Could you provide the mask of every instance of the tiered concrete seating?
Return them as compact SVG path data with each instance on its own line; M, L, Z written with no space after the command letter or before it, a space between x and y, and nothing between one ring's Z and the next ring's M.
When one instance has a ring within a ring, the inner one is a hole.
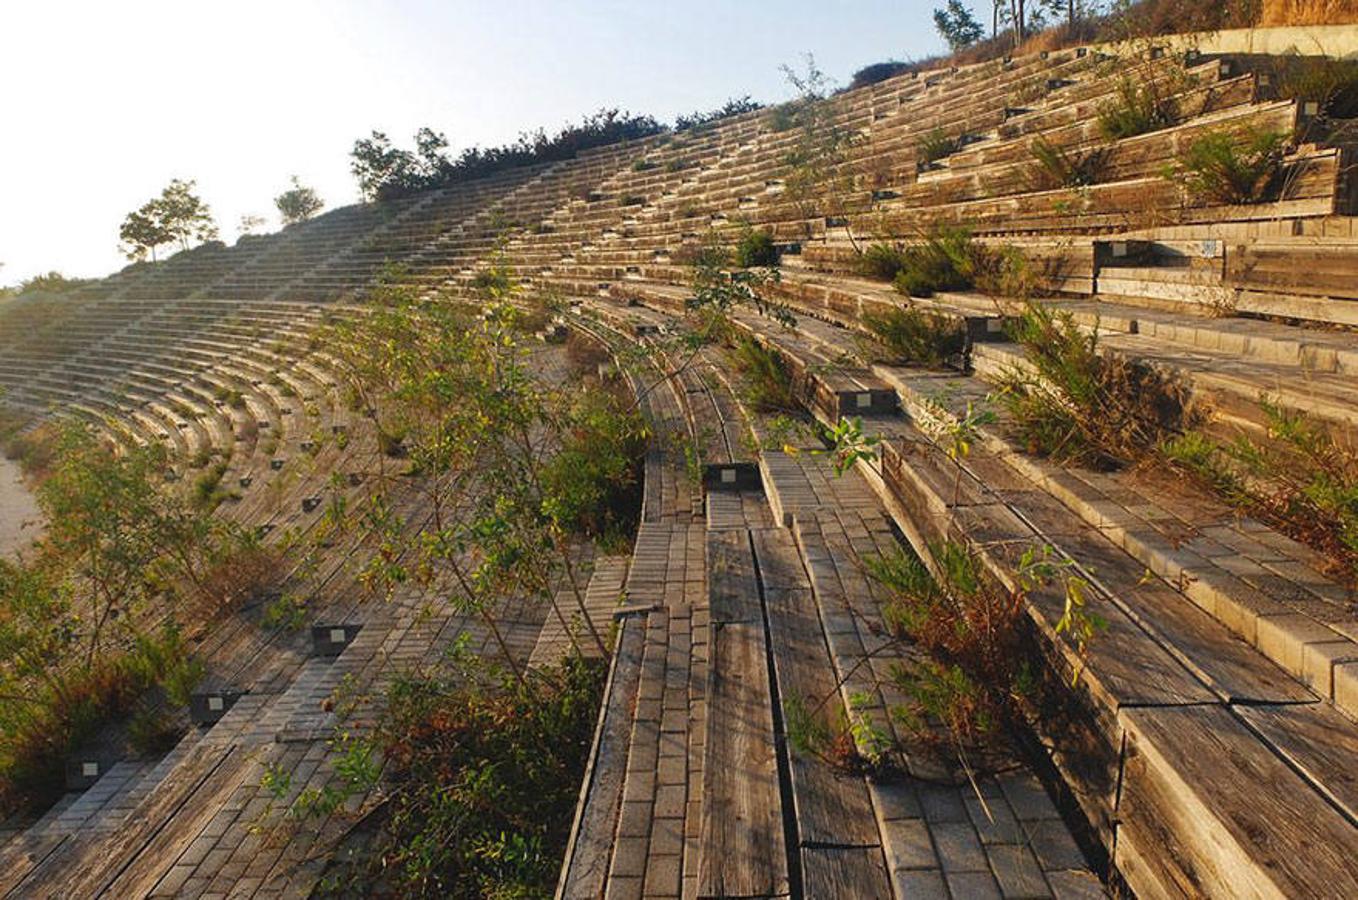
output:
M328 259L351 248L385 220L397 216L422 199L407 198L378 204L343 207L323 214L314 219L288 227L243 265L199 289L195 295L214 298L267 299L277 297L288 283Z
M763 111L377 206L345 208L242 248L207 248L109 278L22 340L0 330L0 380L16 403L41 411L51 403L99 419L128 441L168 441L186 460L215 449L228 461L226 517L267 527L269 542L317 528L333 471L361 474L378 452L370 427L338 401L324 350L306 342L326 303L361 295L387 262L401 262L419 284L464 292L493 260L540 290L575 302L567 323L616 349L649 346L658 369L632 383L658 436L646 458L642 524L632 557L601 562L585 603L592 620L616 617L615 658L562 882L562 896L1097 896L1089 859L1104 855L1132 891L1145 896L1355 895L1358 805L1348 764L1358 753L1358 625L1349 589L1328 576L1317 553L1161 472L1063 470L1012 445L1001 417L959 465L942 444L949 423L1025 360L999 327L1012 298L953 292L914 302L857 271L867 241L913 242L936 223L967 225L979 241L1021 249L1052 304L1101 335L1101 347L1177 374L1213 408L1216 434L1261 433L1260 395L1342 431L1357 423L1354 244L1347 147L1304 142L1288 159L1284 193L1273 202L1227 207L1190 202L1160 171L1207 130L1289 129L1305 123L1305 102L1279 101L1243 59L1102 53L1086 48L902 76L832 98L827 121L849 140L819 189L800 190L789 157L804 135ZM224 721L156 767L119 766L100 790L64 807L0 866L20 894L56 887L117 893L308 889L318 873L305 854L343 827L339 819L277 846L253 839L247 824L270 802L258 785L263 764L301 773L294 788L324 786L322 699L344 673L380 685L386 658L425 659L471 623L452 615L421 620L415 595L377 614L350 592L352 564L374 548L340 541L323 561L315 612L364 629L333 665L306 658L304 642L238 623L203 636L218 679L253 689ZM884 639L881 592L862 572L863 561L905 538L924 556L944 536L968 544L1000 582L1014 586L1020 550L1045 545L1086 583L1089 608L1109 623L1082 660L1056 629L1065 601L1054 586L1029 592L1024 620L1069 708L1033 726L1043 748L1015 748L1013 770L970 786L884 713L898 699L886 674L913 649ZM878 457L839 479L810 440L786 453L771 418L744 408L730 364L714 347L680 355L659 350L691 295L685 258L709 231L744 224L769 229L784 250L776 295L799 314L791 331L741 311L735 327L788 363L803 411L828 426L853 416L883 440ZM847 774L786 747L785 701L797 696L867 717L906 747L894 781ZM870 363L858 354L864 316L910 302L968 320L977 331L960 371L931 372ZM1124 77L1162 79L1176 97L1175 126L1109 143L1094 122ZM570 643L572 625L507 598L500 612L523 659L541 665ZM1093 185L1048 187L1035 176L1036 139L1071 155L1103 154ZM952 154L926 161L918 150L936 128L959 143ZM36 307L0 318L0 325L40 321ZM1087 857L1065 820L1088 823ZM315 439L350 428L351 444Z
M1098 885L1041 787L1030 773L982 783L983 804L962 783L950 784L923 753L901 780L881 781L837 773L824 761L790 752L783 742L782 704L790 697L826 702L830 720L849 704L885 724L883 700L870 672L886 672L894 657L881 646L880 610L858 566L858 555L882 552L895 543L879 504L857 479L838 482L808 446L805 455L761 454L762 485L709 483L705 498L705 528L689 519L684 506L652 501L652 465L664 464L658 449L648 460L648 516L639 536L627 590L630 609L649 610L643 626L625 615L600 733L561 890L569 898L616 894L651 896L872 896L1027 894L1097 895ZM722 410L767 446L763 421L748 419L724 380L722 362L706 353L645 397L658 431L680 433L696 443L702 460L730 452L712 433L732 433L707 411ZM674 327L668 313L587 303L584 308L619 340L653 340L639 325ZM866 707L859 695L879 697Z

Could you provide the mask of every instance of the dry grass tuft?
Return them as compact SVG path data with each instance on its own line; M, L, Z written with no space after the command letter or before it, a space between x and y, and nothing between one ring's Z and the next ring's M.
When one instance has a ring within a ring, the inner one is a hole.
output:
M1262 0L1259 23L1260 27L1343 24L1358 23L1358 0Z

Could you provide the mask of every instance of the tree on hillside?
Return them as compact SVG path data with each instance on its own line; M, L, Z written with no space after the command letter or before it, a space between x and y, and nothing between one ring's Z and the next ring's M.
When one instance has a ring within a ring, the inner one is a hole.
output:
M934 10L933 15L936 28L948 43L951 50L957 51L969 46L979 40L984 34L983 27L968 8L959 0L948 0L945 7Z
M120 228L119 236L123 244L122 251L130 260L144 260L149 253L152 261L156 261L156 249L170 241L170 235L160 223L154 200L144 205L139 209L128 214Z
M201 242L215 239L219 235L209 207L200 197L193 193L196 184L194 180L184 181L175 178L161 194L158 207L162 217L162 222L173 240L179 243L181 250L188 249L191 239Z
M445 154L448 144L446 136L427 127L421 127L415 135L416 151L411 151L394 147L385 132L373 131L370 138L356 140L351 153L351 171L359 181L360 189L365 199L372 201L388 196L415 191L438 184L453 169L453 164Z
M291 225L307 220L324 207L324 203L315 190L300 183L298 176L294 175L290 178L292 187L276 197L274 201L284 225Z
M192 240L201 242L216 239L218 232L208 205L194 193L196 182L192 180L173 179L160 194L126 217L120 229L120 238L124 244L123 251L129 259L142 260L149 254L154 262L157 247L177 242L181 250L187 250Z
M17 287L17 294L22 295L28 293L38 293L59 294L71 292L86 284L90 283L90 279L69 278L57 271L53 270L21 281Z

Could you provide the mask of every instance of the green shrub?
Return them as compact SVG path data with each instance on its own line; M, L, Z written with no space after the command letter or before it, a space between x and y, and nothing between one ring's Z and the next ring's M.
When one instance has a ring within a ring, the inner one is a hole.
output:
M196 509L209 510L215 508L226 496L219 488L227 469L227 464L219 461L196 479L192 490L191 501Z
M1222 130L1205 134L1193 141L1179 157L1175 166L1166 172L1166 176L1179 182L1196 202L1227 205L1252 204L1270 199L1277 191L1283 168L1283 158L1289 143L1289 137L1282 132L1253 130L1242 136Z
M927 297L938 291L961 290L972 287L974 283L972 276L974 248L968 229L939 224L921 242L904 248L899 253L900 266L893 279L898 290L911 296Z
M792 104L784 104L773 108L769 115L769 128L776 133L786 132L797 126L798 122L796 110Z
M859 256L856 263L856 270L863 275L885 281L893 281L898 273L905 267L906 256L904 251L900 246L879 242L869 245Z
M941 127L935 127L921 138L916 148L916 159L927 164L935 162L958 151L961 146L960 139L949 137Z
M1076 188L1096 184L1106 167L1109 153L1108 148L1096 148L1080 151L1069 151L1040 137L1030 143L1029 150L1036 164L1027 173L1028 184L1031 190L1040 191L1062 188Z
M927 739L932 736L932 724L941 722L953 738L949 751L968 745L982 745L1005 724L1018 724L1032 708L1037 683L1029 664L1031 654L1019 627L1028 594L1052 584L1064 592L1064 614L1053 626L1057 635L1065 635L1082 659L1090 642L1107 624L1085 606L1087 583L1048 547L1024 548L1012 570L1016 586L1011 590L989 574L980 558L968 547L950 540L929 545L932 570L906 547L864 561L868 573L893 594L883 610L890 633L927 652L927 659L914 654L892 671L893 685L907 700L889 709L894 720Z
M277 597L265 603L262 609L261 623L266 629L294 631L305 625L307 620L307 610L305 598L291 592L283 592Z
M709 111L678 115L675 120L674 131L679 132L694 130L700 132L707 130L721 120L761 109L764 105L754 101L747 95L742 97L729 99L720 107Z
M1116 140L1156 131L1173 125L1177 120L1176 105L1172 99L1162 96L1159 83L1152 81L1139 83L1128 77L1123 77L1119 81L1114 98L1101 105L1096 113L1100 134L1108 140Z
M1029 370L1013 370L1005 377L1000 399L1009 412L1013 430L1030 453L1106 469L1141 460L1174 435L1198 424L1202 413L1193 405L1188 389L1175 378L1146 364L1099 352L1097 332L1083 332L1069 312L1054 310L1030 300L1010 327L1010 336L1022 346Z
M937 225L917 243L905 246L880 243L872 244L858 257L857 270L866 276L893 281L900 292L917 297L927 297L938 291L976 289L988 294L1021 299L1032 295L1036 286L1035 277L1023 252L1011 246L988 246L973 241L966 227Z
M333 762L337 772L360 788L378 778L373 759L382 758L388 797L367 850L351 861L333 863L317 893L324 896L547 897L554 888L570 834L572 817L589 753L606 671L605 665L572 657L530 681L471 679L459 671L398 676L387 693L385 709L370 741L352 742ZM327 811L332 803L304 792L293 803L294 816ZM285 775L276 793L286 794L289 788Z
M658 167L659 164L653 161L645 159L642 159L635 162L632 166L632 171L639 173L652 170Z
M557 527L604 540L614 539L634 532L640 505L641 463L649 435L643 418L612 394L597 390L581 391L569 411L570 425L561 445L544 467L540 477L544 494L542 511Z
M799 405L795 395L792 374L781 354L748 337L738 338L734 346L734 352L737 369L745 376L747 401L758 411L779 412L798 411Z
M920 735L930 736L930 722L941 722L963 746L984 741L1010 715L1015 684L1022 661L1017 624L1022 611L1022 593L1007 591L987 576L979 560L962 545L950 542L930 546L942 580L937 580L915 554L904 548L864 561L870 575L892 592L883 614L893 635L917 643L931 658L915 658L894 668L891 679L907 700L891 709L893 719Z
M1191 473L1227 501L1324 554L1332 561L1332 575L1351 586L1358 586L1358 453L1350 443L1339 441L1323 425L1264 400L1261 405L1267 424L1267 440L1257 440L1244 434L1225 444L1194 430L1167 440L1163 446L1164 455L1179 468Z
M965 349L965 333L960 319L941 313L912 307L894 308L883 314L864 313L863 322L890 355L893 363L939 367Z
M778 265L778 252L770 232L764 229L747 228L743 232L736 246L734 255L736 264L742 268L759 267L773 267Z
M889 60L862 67L853 74L848 90L852 90L872 85L904 73L910 70L911 64L896 60Z

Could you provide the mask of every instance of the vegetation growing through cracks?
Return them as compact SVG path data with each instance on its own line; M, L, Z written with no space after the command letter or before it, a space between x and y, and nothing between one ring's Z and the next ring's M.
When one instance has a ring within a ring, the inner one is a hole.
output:
M1026 365L1005 373L998 398L1008 412L1013 432L1028 452L1057 460L1109 469L1143 460L1164 442L1201 422L1205 413L1194 405L1187 386L1163 371L1118 355L1100 352L1097 330L1083 331L1069 314L1029 299L1009 324L1010 336L1023 348Z
M374 293L367 314L335 324L327 337L348 388L370 412L378 433L400 436L400 461L383 463L355 517L357 526L386 548L359 574L362 583L384 594L409 581L448 591L448 601L480 618L508 661L515 659L493 613L500 599L513 595L545 602L563 623L585 610L577 543L583 539L609 540L633 532L638 459L648 432L630 403L604 386L548 385L531 375L520 325L525 315L516 286L498 263L484 281L478 305L443 297L425 299L415 288L389 283ZM393 492L398 485L419 495L412 514L397 506ZM582 616L589 644L604 652L606 638ZM564 586L568 608L558 608L555 597ZM525 677L516 663L505 663L512 675Z
M937 292L975 289L999 297L1029 296L1034 291L1035 275L1027 260L1020 251L1010 246L991 246L974 240L968 228L940 223L920 233L915 241L909 243L880 241L868 246L858 257L859 270L867 276L893 282L897 290L910 296L927 298Z
M130 448L116 454L81 424L64 423L47 438L37 499L47 521L47 532L28 558L0 562L0 809L42 808L62 789L63 767L69 755L96 738L111 739L104 729L132 714L131 726L122 736L136 752L162 746L184 727L183 708L203 668L192 657L184 635L209 617L236 606L268 586L278 570L252 536L215 518L163 478L168 457L159 447Z
M495 614L504 597L529 597L547 605L564 623L580 610L577 553L580 541L631 533L636 523L621 513L636 509L636 463L647 434L632 400L595 381L578 390L541 384L528 372L523 332L543 317L534 299L521 294L501 256L478 282L476 304L445 297L427 299L396 281L375 291L365 315L333 324L325 340L342 367L345 391L382 432L401 435L399 461L381 455L370 495L352 507L342 526L365 534L381 548L359 579L379 593L405 585L425 587L479 620L493 662L473 660L465 638L436 670L406 673L386 692L374 730L337 728L330 763L335 775L326 788L300 788L285 771L266 771L264 783L288 812L275 828L326 818L366 797L356 828L366 831L365 849L332 866L321 887L341 894L357 890L431 896L472 894L536 895L550 889L560 858L602 686L602 667L572 652L558 667L529 670L516 660ZM665 367L673 351L695 352L726 329L728 315L743 307L780 318L788 313L760 293L777 275L774 269L731 267L738 254L712 233L695 256L691 308L697 330L647 350L645 365ZM588 628L571 639L606 652L609 635ZM416 502L397 502L396 484L416 493ZM577 348L575 356L598 362Z
M1164 177L1179 184L1192 201L1203 204L1238 205L1259 203L1275 199L1283 187L1284 157L1290 145L1291 137L1281 132L1254 128L1241 135L1222 128L1197 137L1163 173Z
M288 813L275 827L315 827L357 796L369 796L348 842L342 844L316 888L317 896L520 897L548 896L554 885L567 844L571 818L589 750L606 670L602 663L570 656L524 680L471 654L465 633L437 666L398 676L384 694L381 713L370 730L355 730L345 721L336 731L331 764L336 776L325 788L301 787L286 770L266 770L263 784Z
M1108 147L1097 147L1081 149L1066 149L1039 136L1028 147L1035 163L1026 174L1029 189L1035 191L1088 187L1098 182L1106 169L1110 153Z
M1331 575L1351 588L1358 587L1358 452L1349 440L1342 439L1300 413L1289 411L1264 398L1260 403L1267 422L1266 438L1261 440L1243 433L1225 442L1196 429L1171 438L1163 444L1163 454L1180 469L1194 476L1230 503L1326 555L1332 562Z
M1025 636L1022 614L1031 596L1056 589L1061 595L1062 613L1053 629L1067 640L1081 662L1106 623L1087 607L1088 583L1070 561L1044 545L1015 549L1011 558L1013 583L1004 583L991 574L978 551L948 538L928 544L930 566L905 547L863 561L869 575L890 593L882 612L890 639L886 648L897 651L905 661L893 667L888 680L905 701L889 705L886 712L893 722L942 754L952 755L971 778L979 762L998 749L996 742L1007 730L1030 722L1043 703L1041 677L1029 664L1037 652ZM897 748L888 730L865 710L872 705L866 697L850 697L839 726L828 723L820 712L829 697L810 710L800 698L791 698L788 708L789 740L798 752L814 754L848 770L891 769ZM957 491L963 476L962 466L981 427L996 420L993 413L968 406L965 414L955 418L941 411L930 429L937 444L957 466ZM1072 675L1079 679L1079 662Z
M854 176L847 163L849 152L857 141L857 136L840 126L840 101L831 95L831 82L809 53L800 72L787 65L782 66L784 77L797 96L791 101L775 108L769 120L774 131L795 131L795 140L781 162L788 168L783 196L795 207L798 220L807 222L816 217L829 217L847 220L845 203L852 194Z
M1114 97L1100 105L1097 112L1097 121L1101 135L1108 140L1117 140L1156 131L1174 125L1178 118L1177 107L1165 80L1153 77L1141 79L1125 76L1119 79Z
M501 253L477 282L473 303L453 296L426 297L395 274L371 294L364 314L331 322L323 338L338 363L342 388L371 417L378 434L399 435L399 455L379 454L362 496L351 500L330 524L378 548L357 574L359 583L378 595L414 594L451 607L473 621L439 667L403 672L382 696L335 702L341 715L328 764L334 776L324 787L293 785L288 771L267 770L263 782L286 813L262 828L293 829L338 816L363 835L362 850L340 856L323 881L322 892L435 896L537 896L550 890L560 861L597 711L604 670L610 644L611 635L583 613L585 543L626 543L636 528L641 453L650 436L633 400L584 364L599 354L566 348L585 376L578 382L548 385L531 371L529 333L549 318L540 299L522 294ZM529 669L503 629L502 605L526 601L543 605L567 632L573 647L558 666ZM377 706L375 728L355 727L350 719L371 704ZM486 643L479 660L470 653L473 633ZM293 610L279 609L279 622L290 621Z
M940 368L961 354L965 346L965 334L961 319L942 312L926 309L913 305L905 308L895 307L880 313L864 312L863 322L873 336L876 350L887 361L893 364Z
M1006 372L996 398L1006 411L1008 428L1029 453L1102 470L1167 461L1227 502L1325 555L1333 578L1358 587L1358 456L1349 440L1298 412L1287 410L1265 397L1259 402L1267 433L1261 438L1243 432L1226 441L1207 431L1210 411L1194 400L1188 386L1167 371L1100 349L1097 329L1080 329L1071 315L1028 300L1010 323L1010 335L1023 347L1026 365Z

